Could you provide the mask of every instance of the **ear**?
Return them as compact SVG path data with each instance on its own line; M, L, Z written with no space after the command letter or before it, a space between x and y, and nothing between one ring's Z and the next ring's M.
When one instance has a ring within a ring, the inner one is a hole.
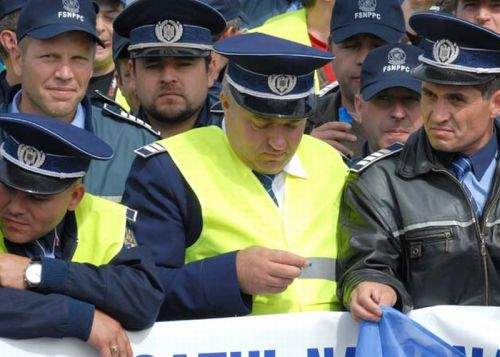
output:
M84 185L80 182L74 187L73 188L71 193L70 200L68 206L68 211L75 211L77 207L83 198L83 197L85 193L85 189Z
M491 110L491 114L493 119L498 118L500 118L500 89L493 93L493 94L490 101Z
M22 55L22 51L19 45L15 45L10 52L10 58L12 65L13 70L16 76L21 77L22 77L22 59L23 61Z
M0 42L3 47L10 56L12 52L12 51L17 45L17 38L15 32L9 30L5 30L0 32Z
M212 57L208 66L207 74L208 76L208 88L212 87L219 74L216 57L212 54Z

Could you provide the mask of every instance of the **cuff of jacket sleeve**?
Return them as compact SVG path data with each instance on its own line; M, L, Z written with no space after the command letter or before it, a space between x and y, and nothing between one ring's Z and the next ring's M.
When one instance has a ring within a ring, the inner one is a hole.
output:
M68 305L68 311L67 330L65 336L78 338L86 342L89 338L91 331L94 317L95 307L92 305L75 299L69 298Z
M399 280L392 276L383 272L371 269L367 269L363 270L360 270L353 272L347 276L343 285L343 302L346 308L349 308L350 296L353 290L362 282L374 282L389 285L395 290L397 297L397 301L394 307L404 313L411 311L413 307L411 298L403 284Z
M47 258L42 258L42 273L41 282L38 290L43 291L49 293L58 293L65 294L64 288L68 273L69 269L69 263L65 261L57 259Z
M217 315L234 316L241 316L249 314L252 308L252 297L241 292L237 276L236 267L236 252L227 253L203 260L201 269L202 275L202 280L207 298L213 310Z

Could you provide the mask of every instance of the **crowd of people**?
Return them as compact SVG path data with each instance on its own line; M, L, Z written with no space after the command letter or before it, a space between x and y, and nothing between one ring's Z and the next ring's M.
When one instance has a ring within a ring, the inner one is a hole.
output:
M355 320L379 321L385 304L403 311L437 305L500 305L500 285L496 274L500 268L500 170L499 159L500 103L500 2L496 0L355 0L249 1L223 0L0 0L0 55L5 67L0 79L0 338L76 337L96 348L102 356L133 356L126 330L142 330L160 321L296 312L349 310Z

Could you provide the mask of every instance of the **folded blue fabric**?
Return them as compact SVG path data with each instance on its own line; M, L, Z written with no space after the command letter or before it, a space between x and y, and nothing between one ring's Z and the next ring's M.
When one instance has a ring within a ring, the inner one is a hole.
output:
M413 356L424 357L466 357L463 353L447 343L405 315L392 308L386 307L382 307L383 315L379 323L368 322L366 321L361 322L360 327L356 352L356 357L409 357Z

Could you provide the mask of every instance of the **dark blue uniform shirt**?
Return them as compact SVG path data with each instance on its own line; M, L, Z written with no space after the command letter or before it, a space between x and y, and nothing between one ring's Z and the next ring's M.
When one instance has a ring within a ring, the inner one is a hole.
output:
M42 279L39 287L32 290L20 290L0 287L0 337L23 339L42 337L75 337L85 341L89 338L95 309L98 309L120 322L125 329L138 330L151 326L154 322L163 299L163 294L161 285L156 276L156 268L149 251L143 247L124 247L112 260L109 264L98 267L91 265L70 262L77 245L77 229L74 213L67 213L63 226L59 225L61 244L57 249L62 259L42 258ZM15 244L5 240L9 253L24 256L37 254L35 249L26 245Z

